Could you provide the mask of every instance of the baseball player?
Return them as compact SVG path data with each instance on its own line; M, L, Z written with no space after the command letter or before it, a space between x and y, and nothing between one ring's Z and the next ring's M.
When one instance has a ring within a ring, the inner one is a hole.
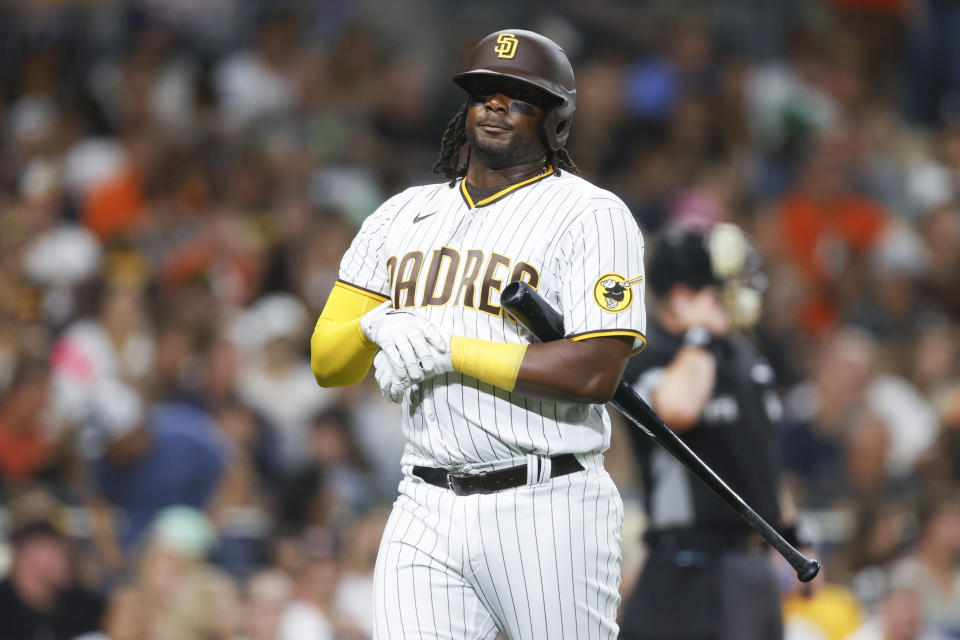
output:
M467 70L453 78L468 96L444 134L435 170L445 182L410 188L389 200L367 219L341 262L339 278L319 319L311 342L313 371L322 386L353 384L363 378L373 362L383 393L403 405L402 426L407 442L402 459L404 477L380 546L375 575L374 638L488 638L616 638L620 579L622 502L602 463L610 438L610 421L602 405L611 397L628 359L644 345L643 238L621 199L581 179L564 149L576 101L573 70L563 50L547 37L512 28L484 37L472 52ZM525 281L564 314L566 340L530 345L530 334L505 314L499 303L501 289L516 279Z

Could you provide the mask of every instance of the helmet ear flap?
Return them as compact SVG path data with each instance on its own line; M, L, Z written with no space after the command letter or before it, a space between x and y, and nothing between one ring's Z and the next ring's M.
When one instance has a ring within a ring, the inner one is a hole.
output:
M563 147L569 135L572 116L563 117L560 109L553 108L544 115L541 124L543 139L550 150L557 151Z

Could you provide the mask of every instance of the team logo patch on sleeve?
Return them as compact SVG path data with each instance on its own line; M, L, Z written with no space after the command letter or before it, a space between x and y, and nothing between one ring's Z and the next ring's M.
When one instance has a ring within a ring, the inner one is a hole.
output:
M642 281L643 275L628 279L617 273L608 273L599 277L594 285L593 292L594 299L598 306L605 311L612 313L619 313L629 308L633 301L632 286Z

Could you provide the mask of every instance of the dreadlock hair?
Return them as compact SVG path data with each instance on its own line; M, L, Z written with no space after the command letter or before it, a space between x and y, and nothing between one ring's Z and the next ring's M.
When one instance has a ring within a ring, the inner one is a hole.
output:
M466 134L466 116L469 100L463 104L458 112L449 123L442 137L440 155L433 167L433 172L449 180L449 186L454 186L456 180L466 174L466 163L461 165L459 161L460 150L467 141Z
M458 178L465 176L468 162L460 163L460 151L467 142L466 127L466 115L469 104L469 100L463 104L458 112L450 121L442 137L439 157L432 169L434 173L449 180L449 186L453 186ZM565 149L555 150L550 149L547 154L548 162L554 168L556 175L560 176L562 169L578 176L580 171ZM469 148L466 156L469 161Z
M561 147L560 149L555 151L551 150L548 154L548 161L554 168L556 175L560 175L562 169L575 175L579 175L579 170L577 166L570 157L565 148Z

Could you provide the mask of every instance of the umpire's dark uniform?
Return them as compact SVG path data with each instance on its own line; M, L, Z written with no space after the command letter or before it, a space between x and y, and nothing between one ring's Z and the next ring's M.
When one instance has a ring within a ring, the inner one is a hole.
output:
M640 461L649 528L645 538L650 552L634 592L624 606L620 638L651 640L777 640L782 637L779 591L775 571L761 538L745 525L741 518L665 451L637 430L631 430L634 449ZM717 357L716 386L698 422L680 437L769 523L779 523L776 427L780 406L771 388L772 371L747 338L735 333L700 344ZM630 363L625 377L648 402L662 372L682 348L684 337L669 333L655 321L648 332L648 348Z

